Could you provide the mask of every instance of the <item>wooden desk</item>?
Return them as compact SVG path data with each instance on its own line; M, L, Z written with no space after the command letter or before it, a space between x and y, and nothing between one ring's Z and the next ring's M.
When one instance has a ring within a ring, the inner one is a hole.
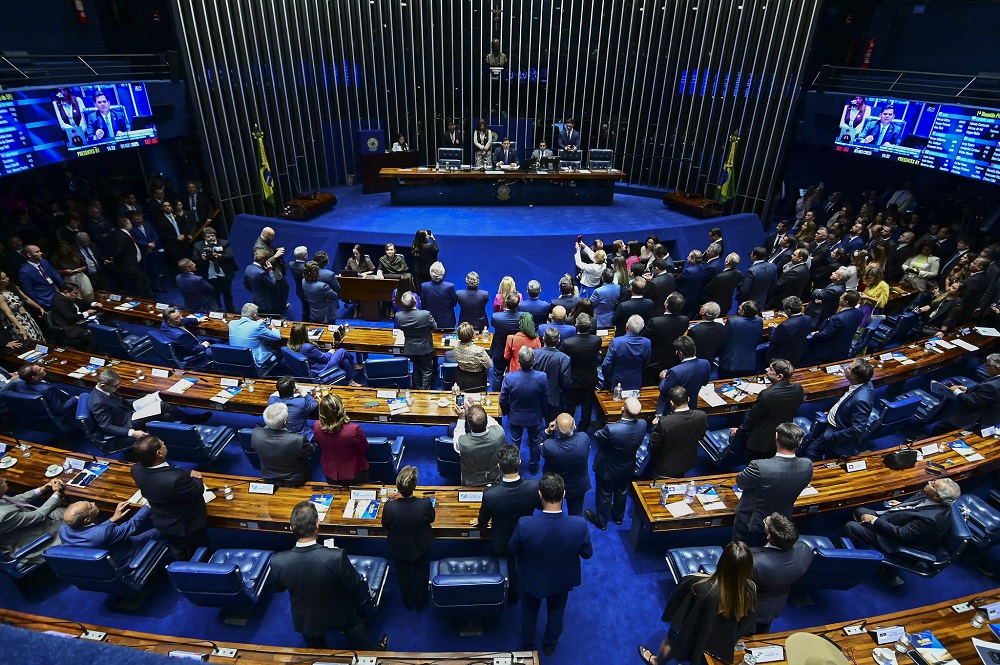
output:
M418 167L421 161L420 153L416 151L393 151L362 154L360 158L362 167L362 194L389 192L389 182L379 177L379 172L385 168L393 168Z
M958 662L967 665L981 662L972 644L971 637L992 642L997 642L987 625L979 629L973 628L970 622L973 611L957 613L950 606L985 598L996 601L1000 595L1000 589L991 589L980 594L963 597L932 605L867 618L866 627L903 625L908 633L930 630ZM846 636L841 628L861 623L862 617L851 621L824 625L806 629L767 634L744 640L747 647L762 647L771 644L784 645L784 639L795 632L807 632L827 637L848 654L853 650L857 663L873 663L872 651L879 646L868 632L853 636ZM706 661L713 665L730 665L707 654ZM743 662L743 652L738 652L732 665L738 665ZM907 657L897 653L899 664L913 662ZM892 644L882 645L892 650Z
M892 471L883 464L882 457L889 451L877 450L850 459L866 461L867 469L848 473L839 465L830 467L827 462L815 462L811 484L819 493L799 498L794 505L794 515L805 515L842 509L898 497L920 490L927 481L946 476L959 481L1000 468L1000 448L994 438L986 439L972 434L962 437L959 430L918 442L915 447L936 442L949 442L961 438L986 459L972 463L949 448L933 455L929 459L945 466L947 470L941 477L926 472L926 462L920 462L912 469ZM732 525L738 500L733 490L736 474L728 473L657 483L680 484L694 481L696 485L712 484L725 506L724 510L706 511L697 499L691 504L694 514L679 518L672 517L666 508L659 505L659 487L651 487L649 482L632 482L630 490L633 500L633 528L655 533ZM671 496L669 502L684 501L682 496Z
M345 301L359 301L361 318L368 321L381 321L383 317L380 302L392 302L392 294L398 285L398 279L380 279L376 277L361 277L339 276L338 281L342 287L338 297Z
M0 608L0 621L16 627L41 632L50 631L77 636L85 629L106 633L103 642L160 654L166 656L172 651L177 650L206 654L208 662L234 665L237 661L275 665L290 664L301 665L322 662L350 665L354 656L377 658L380 663L398 662L402 665L431 665L445 661L454 665L476 665L493 662L494 656L514 656L514 663L521 665L538 665L538 652L469 653L455 652L430 653L424 652L372 652L336 651L200 640L147 633L47 617ZM237 657L229 658L212 655L216 647L237 649Z
M965 359L971 352L958 347L938 353L924 350L924 339L914 343L893 349L880 351L867 358L877 365L872 380L876 387L900 382ZM841 396L850 383L841 375L829 374L825 368L849 363L852 358L840 362L799 368L793 373L792 382L803 385L806 402ZM721 415L749 411L756 399L756 395L749 395L737 403L720 395L726 404L712 407L700 398L697 407L710 415ZM610 391L597 390L596 395L597 407L602 416L611 422L621 418L621 403L614 401ZM659 395L658 385L641 388L642 417L650 421L654 417ZM974 353L989 352L999 338L988 337L973 332L960 338L980 349ZM904 365L892 359L879 364L878 356L896 350L916 362ZM714 381L717 390L733 381L728 379ZM946 340L953 340L957 336L951 335Z
M350 496L350 489L329 486L325 483L311 482L299 488L277 488L274 495L249 494L249 482L263 482L258 478L204 472L203 483L219 497L207 504L209 526L219 528L257 530L287 533L289 519L293 508L298 502L310 499L313 494L333 494L334 499L320 530L321 534L345 537L386 537L386 532L381 526L381 510L375 519L346 518L342 516ZM447 486L435 487L417 487L414 495L436 497L436 518L432 528L436 538L459 539L487 539L489 532L470 525L470 521L478 517L480 502L459 502L459 491L480 491L484 488ZM0 435L0 442L8 445L8 454L18 460L15 465L2 472L8 483L19 492L39 487L48 481L43 475L50 464L62 465L67 456L82 460L88 457L68 450L31 443L31 456L25 459L12 438ZM93 500L103 511L112 512L117 503L129 499L137 489L130 474L131 463L108 459L110 467L86 488L66 487L65 494L70 501ZM227 485L233 488L235 498L228 501L222 498L222 489ZM351 489L381 489L379 485L356 486ZM60 478L68 480L72 475L64 474Z
M209 400L223 389L222 380L231 378L204 372L181 371L149 364L106 359L108 367L121 374L122 382L119 391L124 397L137 398L158 390L165 401L184 407L260 415L266 407L268 398L276 391L276 379L255 379L223 405ZM342 386L315 386L317 400L328 392L334 392L342 398L351 419L358 422L394 423L433 426L447 426L457 419L450 403L452 393L445 391L410 391L414 403L407 414L390 415L387 400L378 398L375 388L354 388ZM49 353L44 357L47 380L91 389L95 387L99 370L79 378L68 376L88 364L91 355L75 350L50 347ZM168 388L184 378L195 378L198 382L181 394L167 392ZM487 414L499 419L499 396L495 393L488 393L491 404L483 404ZM0 364L13 371L25 363L14 355L0 356ZM152 374L153 369L168 373L167 377L157 377ZM436 403L440 398L447 398L450 405L442 407ZM145 378L136 382L140 369ZM377 401L377 405L365 406Z

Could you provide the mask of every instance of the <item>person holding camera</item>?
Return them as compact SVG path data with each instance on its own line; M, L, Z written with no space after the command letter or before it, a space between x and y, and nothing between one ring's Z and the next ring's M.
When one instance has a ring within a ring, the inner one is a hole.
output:
M203 239L194 243L192 259L197 267L197 274L205 278L214 290L215 301L224 305L226 311L230 313L236 313L232 292L232 281L237 269L232 249L227 240L219 239L215 229L211 227L206 227L203 231Z

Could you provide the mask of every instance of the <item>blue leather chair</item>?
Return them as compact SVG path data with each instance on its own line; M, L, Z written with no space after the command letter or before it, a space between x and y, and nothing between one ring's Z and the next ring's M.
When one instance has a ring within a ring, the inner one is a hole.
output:
M117 327L107 326L92 322L87 327L95 341L102 346L107 353L115 357L132 360L136 360L141 356L154 349L148 335L130 334Z
M443 614L464 620L463 634L468 634L477 630L481 631L481 625L477 626L467 620L500 615L506 607L508 580L507 560L494 557L461 557L443 559L431 562L430 573L430 593L432 602Z
M729 444L729 428L715 430L708 430L698 444L715 464L719 464L727 453ZM810 420L804 417L798 416L793 419L793 423L802 428L804 432L808 433L812 426Z
M129 437L109 435L100 431L89 410L89 393L80 393L75 416L76 420L88 439L104 454L113 454L132 447L134 440Z
M319 382L323 384L340 385L346 385L348 381L346 373L341 369L336 367L330 368L316 376L311 373L310 367L307 359L301 354L286 347L281 348L283 364L297 381L309 383Z
M399 357L375 359L369 358L364 363L364 372L366 384L370 387L381 387L410 388L411 382L409 360L405 357Z
M723 547L717 546L697 546L693 547L674 548L667 551L666 560L674 582L679 583L682 578L688 575L701 572L706 573L714 572L717 563L723 552Z
M807 572L793 587L793 592L800 597L809 591L821 589L836 590L848 590L870 579L882 564L884 558L882 553L876 550L863 550L855 549L853 544L847 537L839 540L840 547L826 537L803 535L799 538L811 546L814 553L814 557Z
M609 149L591 149L588 153L588 169L611 169L613 160L613 150Z
M461 484L461 464L459 454L454 451L454 439L451 437L435 437L435 446L438 474L447 480L452 481L457 481L456 484Z
M204 360L204 354L193 361L183 361L177 356L171 343L157 330L151 330L147 332L153 350L159 358L173 368L187 369L196 366L200 366Z
M971 541L977 548L985 549L990 547L1000 540L1000 512L978 496L971 494L962 494L954 503L966 518L966 522L972 535Z
M876 408L878 413L879 423L868 437L872 439L894 433L904 428L911 427L923 402L918 395L905 394L893 399L880 399Z
M146 427L147 433L159 437L169 448L171 457L175 460L197 462L213 462L220 456L226 446L236 435L232 427L224 426L200 425L154 421L148 423Z
M561 167L572 166L573 168L580 169L582 164L582 151L579 150L573 151L558 150L558 156L560 159Z
M251 444L254 428L240 428L237 433L237 439L248 461L254 469L261 469L261 464L259 454L253 449Z
M52 534L46 533L8 555L0 552L0 571L15 580L23 578L44 564L42 561L28 561L31 557L51 544L55 538Z
M369 447L365 454L370 466L369 470L370 478L374 481L379 481L389 484L394 484L397 475L402 465L402 459L405 448L403 437L399 435L393 439L385 437L368 437Z
M232 346L227 344L217 343L212 346L212 353L213 361L219 374L236 375L249 378L262 378L268 376L277 365L277 355L263 365L258 366L255 361L251 349Z
M125 596L133 595L141 591L150 578L167 556L169 549L166 541L149 541L126 565L120 567L116 564L107 550L81 547L55 546L46 550L45 559L51 569L63 580L83 590L103 592L114 595Z
M917 408L914 414L915 423L926 424L936 419L940 414L943 408L943 400L927 391L920 389L913 389L901 394L898 398L911 397L916 397L920 400L920 404Z
M248 608L257 603L265 587L270 570L270 560L273 552L264 550L218 549L206 562L207 548L197 549L190 561L175 561L167 566L167 573L175 589L195 606L227 608ZM250 613L241 616L232 615L226 618L227 623L246 623Z
M369 593L373 607L377 609L380 605L388 574L389 566L387 559L381 557L354 555L348 555L349 560L368 585Z
M439 378L442 386L442 390L451 390L454 381L455 373L458 367L457 362L452 362L444 361L439 364L438 369Z
M928 551L905 547L899 548L896 552L884 555L884 563L892 567L910 572L927 578L935 576L959 558L973 537L959 506L952 504L950 516L950 530L936 547Z
M49 408L42 395L31 392L21 392L12 389L0 393L0 397L8 413L8 417L22 429L44 432L60 435L69 433L73 431L73 417L69 415L61 419L57 418Z

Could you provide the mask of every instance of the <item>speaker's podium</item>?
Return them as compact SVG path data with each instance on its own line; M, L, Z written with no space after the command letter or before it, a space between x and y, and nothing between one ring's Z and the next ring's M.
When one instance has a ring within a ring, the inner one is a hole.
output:
M382 168L410 168L419 166L420 156L417 151L390 152L386 149L391 145L384 140L384 132L380 129L374 130L356 130L356 137L358 141L361 158L362 190L364 194L380 193L389 191L389 181L379 178L379 173Z
M719 203L712 199L707 198L701 195L678 190L664 195L663 201L666 206L674 210L697 217L704 218L716 217L723 214Z

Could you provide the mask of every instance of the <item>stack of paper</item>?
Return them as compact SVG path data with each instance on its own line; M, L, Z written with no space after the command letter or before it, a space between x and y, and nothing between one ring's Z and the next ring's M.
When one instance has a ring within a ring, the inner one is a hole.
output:
M167 392L178 394L182 394L197 382L197 379L193 377L184 377L173 385L167 388Z
M702 505L703 509L707 511L718 510L725 510L726 507L719 497L718 493L712 485L704 485L696 488L696 497Z
M714 390L714 385L710 383L702 387L699 392L699 398L704 401L710 406L716 407L721 406L726 404L725 400L720 397Z
M689 505L682 501L678 501L676 502L668 503L666 507L671 516L675 518L678 518L693 514L693 510Z
M100 368L100 366L95 364L89 364L76 370L68 375L69 377L74 378L81 378L88 375L93 372Z
M407 413L410 411L409 406L405 398L392 398L387 400L390 415L397 415Z
M981 326L976 326L976 332L987 337L1000 337L1000 331L995 328L984 328Z
M962 440L957 440L949 443L949 446L956 452L963 456L966 462L970 462L981 461L985 459L982 455L978 453L970 446Z
M162 408L162 403L158 392L153 392L133 402L133 420L140 420L160 415Z
M968 351L978 351L979 347L967 342L964 340L957 338L951 341L954 345L959 347Z
M220 404L224 404L241 391L242 388L230 386L225 388L211 398L209 400Z

